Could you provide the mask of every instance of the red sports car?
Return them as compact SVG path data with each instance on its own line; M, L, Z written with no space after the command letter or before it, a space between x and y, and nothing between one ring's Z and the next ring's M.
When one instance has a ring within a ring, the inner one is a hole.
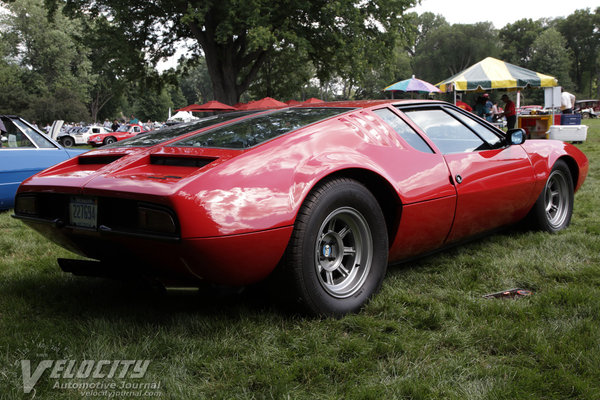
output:
M267 111L244 116L224 116L156 131L92 151L35 175L19 187L14 215L52 240L95 261L59 260L62 269L85 275L142 275L156 278L167 285L211 283L243 285L259 282L275 272L279 288L314 314L337 316L356 311L379 289L388 265L527 218L535 227L553 233L568 226L573 210L573 194L583 183L588 171L587 157L574 146L559 141L526 140L520 128L505 134L494 126L450 104L437 101L393 100L327 103Z
M139 134L147 132L147 131L143 125L135 124L126 124L128 125L123 125L116 130L118 131L92 135L88 138L88 144L95 146L99 146L111 144L115 142L130 138Z

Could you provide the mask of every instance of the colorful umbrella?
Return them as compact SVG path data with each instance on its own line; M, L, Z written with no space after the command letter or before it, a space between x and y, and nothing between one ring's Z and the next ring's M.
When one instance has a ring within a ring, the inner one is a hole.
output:
M393 91L414 92L427 93L436 92L436 93L441 91L435 86L425 81L418 79L413 75L412 78L397 82L385 88L384 91Z
M301 102L291 99L285 102L288 106L293 106L302 104Z
M460 91L488 90L495 89L512 89L523 88L527 86L542 87L552 87L557 86L557 79L551 76L539 73L496 59L492 57L488 57L453 76L435 85L444 92L448 92L453 90Z

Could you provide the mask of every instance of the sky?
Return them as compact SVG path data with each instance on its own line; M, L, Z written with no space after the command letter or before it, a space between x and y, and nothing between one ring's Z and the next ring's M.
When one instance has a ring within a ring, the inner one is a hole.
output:
M482 0L420 0L422 4L409 11L414 11L420 14L427 12L443 15L450 24L471 24L479 22L489 21L493 23L495 28L499 29L508 24L524 18L535 20L542 18L566 17L578 9L590 8L591 12L600 6L600 0L571 0L567 1L549 0L494 0L490 1Z

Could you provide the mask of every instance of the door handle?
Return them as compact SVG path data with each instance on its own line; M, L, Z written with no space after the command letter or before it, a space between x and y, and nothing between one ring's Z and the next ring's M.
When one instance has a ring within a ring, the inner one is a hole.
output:
M462 183L463 179L462 176L457 174L455 178L455 180L458 184Z

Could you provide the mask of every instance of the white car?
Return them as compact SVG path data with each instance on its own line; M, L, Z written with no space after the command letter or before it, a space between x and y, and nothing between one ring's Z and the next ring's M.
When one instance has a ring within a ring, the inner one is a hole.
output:
M102 126L93 125L93 126L82 127L78 129L71 130L67 133L58 136L57 139L64 147L71 147L74 145L84 145L88 143L88 138L92 135L108 133L108 130Z

